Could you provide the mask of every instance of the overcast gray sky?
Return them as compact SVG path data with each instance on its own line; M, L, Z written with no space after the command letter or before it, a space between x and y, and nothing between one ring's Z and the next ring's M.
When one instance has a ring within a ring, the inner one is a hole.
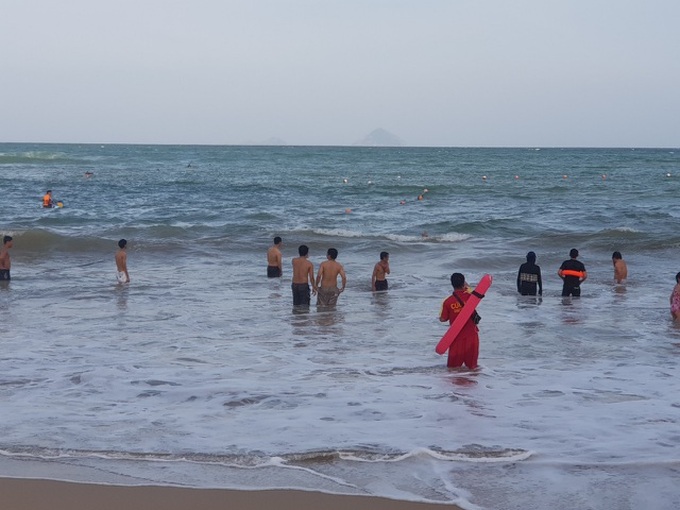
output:
M139 0L0 0L0 141L235 144L278 137L290 144L351 144L379 126L397 135L408 145L441 146L611 146L680 147L680 1L676 0Z

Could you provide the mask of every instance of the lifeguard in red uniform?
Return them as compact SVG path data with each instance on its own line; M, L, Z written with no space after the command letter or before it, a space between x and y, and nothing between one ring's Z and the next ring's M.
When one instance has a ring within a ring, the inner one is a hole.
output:
M478 329L474 320L475 314L473 314L464 325L461 331L449 348L447 366L450 367L459 367L464 365L470 369L475 369L478 365L479 344ZM466 301L470 298L470 294L465 291L466 286L464 274L454 272L451 276L451 281L454 291L443 303L439 321L444 322L448 320L451 325L462 309Z

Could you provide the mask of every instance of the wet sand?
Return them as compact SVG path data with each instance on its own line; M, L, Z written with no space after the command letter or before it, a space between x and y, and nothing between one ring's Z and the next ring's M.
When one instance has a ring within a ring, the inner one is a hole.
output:
M214 489L199 489L152 486L118 486L29 479L0 478L0 508L10 510L141 510L159 509L168 510L258 510L273 508L280 510L345 510L349 508L356 510L461 510L457 506L449 504L421 503L394 500L367 496L337 495L295 490L275 490L249 491Z

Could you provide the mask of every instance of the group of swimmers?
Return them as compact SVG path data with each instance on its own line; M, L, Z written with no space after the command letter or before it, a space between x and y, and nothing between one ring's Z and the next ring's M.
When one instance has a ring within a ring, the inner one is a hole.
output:
M339 295L345 290L347 280L344 268L337 260L338 250L334 248L328 248L325 260L320 265L315 279L314 274L314 265L308 260L309 254L309 247L301 244L298 248L298 257L292 258L293 274L291 286L294 306L309 306L312 294L317 296L317 307L336 306ZM282 277L282 238L277 236L273 240L274 244L267 251L267 276L271 278ZM385 291L389 289L386 275L390 273L389 260L389 253L381 252L379 261L374 268L371 285L373 291ZM338 287L338 276L341 282L341 287Z
M570 296L577 297L581 295L580 285L587 279L587 272L584 264L578 260L579 254L578 249L570 249L569 258L562 263L557 273L563 281L562 296L566 297ZM520 266L517 277L517 289L520 294L533 296L542 295L542 284L541 269L536 263L536 254L532 250L526 255L527 262ZM619 284L624 283L627 278L627 266L620 252L616 251L611 255L614 268L614 279Z
M321 263L315 278L313 264L309 260L309 247L301 244L298 249L299 256L292 259L293 273L291 286L294 306L309 306L312 294L317 296L317 307L331 307L336 305L339 296L346 288L347 279L343 266L337 261L338 249L332 248L327 249L326 260ZM448 351L447 366L453 368L464 366L470 369L476 369L479 350L478 323L481 318L475 311L466 322ZM440 321L452 324L474 292L467 283L463 274L454 272L451 276L453 293L444 300L440 314ZM581 292L580 286L587 278L587 272L584 264L578 260L579 253L577 249L572 249L569 254L570 258L562 263L557 273L563 281L562 296L580 297ZM536 254L532 251L526 255L527 262L520 266L517 277L517 290L520 294L530 296L542 295L542 284L541 269L536 263ZM389 253L383 251L374 267L371 280L372 291L385 291L389 288L386 276L390 274ZM278 235L267 252L267 276L273 278L282 277L282 239ZM130 283L127 265L127 240L120 238L115 256L117 281L121 284ZM0 281L9 282L11 262L9 250L13 247L13 238L5 234L0 252ZM628 276L627 266L620 252L616 251L612 254L615 281L622 284ZM676 284L670 297L671 313L674 320L680 319L680 271L676 276ZM338 288L338 277L342 283Z

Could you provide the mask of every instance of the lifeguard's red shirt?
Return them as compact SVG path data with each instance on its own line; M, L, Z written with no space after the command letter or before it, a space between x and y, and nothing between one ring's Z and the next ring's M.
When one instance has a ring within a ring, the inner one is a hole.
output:
M448 367L459 367L464 364L471 369L475 369L477 365L479 346L478 329L471 316L449 348L447 364ZM463 307L454 295L460 298L463 303L467 302L471 295L466 292L457 290L443 302L440 317L443 321L448 320L450 325L456 318Z
M453 294L443 301L440 317L443 320L448 320L451 325L462 309L462 306ZM470 294L463 291L456 290L454 293L464 304L470 298Z

